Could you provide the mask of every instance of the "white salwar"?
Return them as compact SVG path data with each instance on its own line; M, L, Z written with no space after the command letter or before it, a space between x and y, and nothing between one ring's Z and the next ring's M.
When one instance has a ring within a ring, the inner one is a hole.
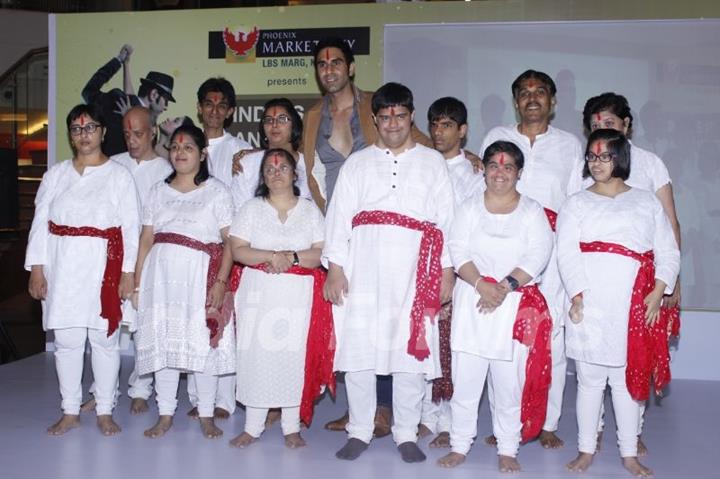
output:
M284 435L299 431L299 411L305 376L306 345L313 295L313 277L290 274L272 274L245 267L235 299L237 318L237 400L246 406L247 415L245 431L256 438L263 432L265 419L261 412L273 407L281 407L283 415L296 416L296 421L282 420ZM252 248L276 251L303 251L324 240L324 221L321 212L311 200L299 198L296 206L289 210L285 223L280 221L277 210L263 198L254 198L243 205L234 220L229 234L248 242ZM262 421L252 419L262 416Z
M520 409L526 359L528 348L513 339L513 329L522 293L509 292L502 304L490 313L480 313L477 308L479 297L473 285L460 281L456 284L453 300L453 326L451 340L454 393L451 402L452 417L451 446L454 452L466 455L476 434L477 410L486 374L489 369L494 389L493 430L498 442L498 454L513 457L517 455L521 434ZM449 248L455 270L472 261L481 275L501 281L516 268L520 268L533 278L527 285L537 284L537 278L545 268L553 247L553 236L541 204L525 196L521 196L517 208L510 214L493 214L487 211L483 195L478 195L465 203L457 214L450 233Z
M254 197L259 183L261 173L260 171L262 160L266 150L262 150L247 154L240 160L243 171L233 176L231 188L236 211L247 201ZM297 179L295 183L300 191L299 196L303 198L312 199L307 182L306 168L303 154L301 152L296 167Z
M113 406L120 361L117 332L107 338L108 321L100 316L101 308L100 293L107 257L107 239L79 236L61 236L50 234L48 220L62 226L106 228L121 226L123 243L123 272L133 272L137 255L139 232L139 214L135 187L131 174L116 162L108 161L99 166L86 166L82 175L74 168L72 159L56 165L45 173L35 198L35 214L29 236L24 268L30 271L33 265L41 265L47 282L47 295L43 303L43 328L55 331L56 365L62 398L62 407L65 414L78 415L82 397L81 384L84 351L87 337L91 341L93 374L97 381L97 414L110 414Z
M447 236L454 209L454 198L445 159L434 150L418 145L397 155L373 145L350 155L340 171L327 216L326 242L323 254L323 264L333 263L342 267L350 286L342 306L333 306L336 339L335 370L346 371L350 419L347 429L350 437L370 442L374 426L375 404L375 374L394 376L393 385L394 439L399 443L416 440L426 379L433 379L439 375L437 324L433 318L424 317L425 338L429 348L429 357L421 361L407 353L407 347L410 334L410 312L414 297L421 232L391 225L368 225L352 228L352 218L362 211L382 210L433 223ZM443 267L450 267L449 253L444 245L441 262ZM401 372L423 379L398 379ZM412 413L400 411L411 404ZM357 373L364 379L355 381L352 377Z
M210 257L204 252L174 244L160 243L153 245L145 260L140 284L136 360L140 374L170 369L202 373L215 376L231 373L234 369L235 334L232 320L225 328L217 348L210 348L205 308L207 273ZM180 234L204 243L222 243L220 229L230 226L232 218L232 199L224 184L210 177L201 187L183 194L162 181L153 187L143 212L143 224L152 226L155 234L164 232ZM167 394L176 395L177 384L172 392L166 384L156 383L158 404L171 404ZM199 398L198 407L209 402L208 398ZM202 408L201 417L207 417L207 408ZM212 403L215 403L215 389L212 390ZM201 389L198 383L198 395Z
M584 165L583 149L578 139L571 133L549 126L546 132L536 136L532 146L528 137L520 133L517 125L494 127L487 135L483 141L481 152L497 140L511 141L520 148L524 156L524 165L521 177L517 185L518 191L540 203L544 207L557 213L567 197L580 190L582 186L582 172ZM551 339L552 367L552 377L545 423L542 429L546 431L557 431L561 411L567 364L565 350L564 312L569 301L565 294L557 267L557 257L554 249L541 279L537 278L540 283L540 290L546 299L553 321L553 329ZM489 383L489 402L492 410L492 385Z
M579 243L599 241L618 244L641 254L651 249L655 256L655 278L661 280L667 285L665 294L672 292L679 272L680 256L667 216L654 194L637 188L633 188L612 198L585 190L571 197L562 208L558 220L558 260L563 282L570 298L583 293L583 320L578 324L566 322L567 355L576 360L578 375L578 441L581 452L594 453L601 400L606 381L610 383L618 424L618 437L623 457L637 456L637 427L641 405L630 397L623 377L627 359L628 316L633 285L640 265L635 259L616 254L600 252L581 253Z

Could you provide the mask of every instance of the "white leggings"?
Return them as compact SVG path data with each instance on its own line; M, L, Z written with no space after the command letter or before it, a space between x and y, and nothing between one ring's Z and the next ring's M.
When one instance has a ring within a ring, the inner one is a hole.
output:
M627 389L625 374L626 367L613 367L598 365L576 360L576 366L578 385L577 401L578 443L578 450L583 453L594 454L596 450L598 424L601 414L601 406L606 385L610 386L613 405L617 427L618 444L620 451L621 457L637 457L637 441L638 423L641 413L640 403L632 399Z
M441 399L440 403L433 403L432 398L433 382L429 381L426 386L426 390L422 405L422 412L421 423L436 435L442 432L449 432L451 425L451 414L450 401Z
M256 438L262 434L265 428L265 424L269 408L259 408L247 406L246 407L245 432ZM300 432L300 406L295 407L285 407L281 408L281 426L283 435L287 435Z
M156 398L160 415L173 416L177 407L177 396L179 380L181 370L170 368L164 368L155 372ZM217 388L218 376L213 375L202 372L194 372L198 401L197 405L199 417L214 417L215 397Z
M96 384L95 390L96 406L97 415L110 415L113 409L120 365L119 336L119 329L107 338L107 331L79 327L54 330L56 367L62 401L61 407L65 415L78 415L82 399L82 374L86 341L90 340L91 350L91 365Z

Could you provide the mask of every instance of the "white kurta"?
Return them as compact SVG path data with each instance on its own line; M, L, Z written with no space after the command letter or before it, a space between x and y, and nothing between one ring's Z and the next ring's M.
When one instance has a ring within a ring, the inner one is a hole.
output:
M25 264L25 269L30 270L33 265L42 265L48 286L47 297L43 304L43 326L46 330L78 327L107 330L108 321L100 316L101 308L100 291L107 258L107 239L87 237L57 236L49 233L48 220L60 225L79 227L88 226L104 229L116 226L122 227L123 246L124 250L122 272L134 272L137 255L139 232L139 212L134 182L128 170L111 160L99 166L85 168L81 176L74 167L71 159L51 167L44 175L35 199L35 214L29 236Z
M152 247L144 262L140 286L138 315L137 354L138 372L143 374L169 368L218 374L232 373L235 368L235 337L232 321L227 325L217 348L210 348L205 308L207 274L210 256L204 252L179 245L160 243ZM198 189L183 194L163 182L155 184L143 210L143 225L153 226L153 233L177 233L205 243L222 243L220 229L230 226L232 219L232 200L226 187L216 179L210 178Z
M567 197L580 190L582 186L582 172L584 165L584 151L578 139L571 133L549 126L547 132L536 137L534 144L530 145L529 138L518 131L518 125L494 127L487 135L483 141L481 152L497 140L511 141L520 148L524 156L524 165L521 177L517 185L517 191L537 201L544 207L557 213ZM554 251L543 274L540 289L547 301L553 321L555 330L564 324L563 312L567 303L557 267L556 251Z
M132 158L128 152L124 152L113 156L110 159L117 162L127 168L133 177L137 190L139 203L141 212L150 193L152 186L156 183L165 180L173 171L172 165L167 159L160 157L139 162ZM131 332L135 332L137 325L137 312L130 301L124 301L122 307L123 318L122 323L128 325Z
M533 284L548 262L553 246L553 236L541 204L523 195L515 210L508 214L493 214L487 211L483 195L477 195L465 203L457 213L450 234L449 247L454 267L458 270L467 263L472 261L482 276L488 276L500 281L518 267L534 278L527 284ZM459 279L455 287L453 301L453 324L451 342L451 350L482 356L488 359L512 360L515 341L512 332L522 294L518 292L509 293L501 305L491 313L480 313L476 307L480 296L474 291L474 287Z
M456 208L475 195L484 192L486 187L483 173L475 173L471 162L466 157L462 149L459 155L451 159L447 160L447 164L453 188Z
M208 139L208 165L210 174L231 189L232 177L232 168L233 156L239 151L252 149L251 145L240 138L234 136L225 130L222 137Z
M656 269L654 276L667 284L666 294L672 293L679 270L680 256L668 219L654 194L640 189L633 188L613 198L604 196L584 190L571 197L562 208L558 220L557 246L560 271L569 298L583 292L584 318L578 325L566 320L566 350L569 357L586 362L617 367L625 365L627 356L628 315L632 288L640 265L635 259L611 253L581 253L579 247L580 242L600 241L619 244L638 253L654 250Z
M234 203L237 211L248 200L255 197L255 192L259 184L261 163L265 150L261 150L247 154L240 160L244 170L233 177L231 187ZM298 178L296 184L300 191L300 197L310 199L312 199L307 182L307 177L304 156L300 152L296 173Z
M288 407L299 406L304 382L306 345L313 294L313 277L290 274L271 274L245 267L235 299L237 318L237 400L249 407ZM286 222L281 224L276 210L262 198L253 198L244 204L236 216L230 230L231 235L249 242L252 248L279 251L303 251L324 240L324 221L320 211L311 200L300 198L296 206L289 211Z
M383 225L368 225L352 229L352 217L363 211L380 210L398 213L418 220L435 223L446 239L454 211L454 197L447 167L439 152L419 145L396 156L391 152L372 145L351 155L341 169L327 215L326 241L323 253L323 263L332 262L342 267L349 282L349 292L342 306L333 306L337 345L334 369L342 371L374 370L379 375L399 372L424 373L431 379L439 375L437 323L425 317L426 338L431 356L422 362L407 353L407 345L410 334L410 312L415 294L416 271L421 232L397 226ZM441 254L443 268L451 265L446 243Z

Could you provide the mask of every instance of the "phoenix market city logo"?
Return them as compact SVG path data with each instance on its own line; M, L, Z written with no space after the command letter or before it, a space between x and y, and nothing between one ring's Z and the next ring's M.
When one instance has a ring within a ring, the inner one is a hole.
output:
M256 25L251 31L246 33L240 30L234 30L232 31L226 26L223 32L223 40L228 52L227 52L239 57L245 57L257 44L259 37L259 31Z

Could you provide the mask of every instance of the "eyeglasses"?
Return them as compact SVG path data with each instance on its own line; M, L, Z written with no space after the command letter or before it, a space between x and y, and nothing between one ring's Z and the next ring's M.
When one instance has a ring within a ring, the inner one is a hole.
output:
M94 134L101 125L97 123L89 123L84 126L71 126L69 129L71 136L80 136L84 132L89 135Z
M286 174L291 171L290 165L284 164L277 168L273 166L266 167L264 170L264 174L267 176L273 176L277 174L278 173L282 174Z
M265 125L276 125L274 124L284 125L291 122L291 118L288 115L282 114L276 117L268 116L263 117L262 122Z
M585 157L586 162L590 163L598 160L603 163L607 163L615 159L617 155L613 153L608 152L604 152L599 155L596 155L592 153L587 153Z

